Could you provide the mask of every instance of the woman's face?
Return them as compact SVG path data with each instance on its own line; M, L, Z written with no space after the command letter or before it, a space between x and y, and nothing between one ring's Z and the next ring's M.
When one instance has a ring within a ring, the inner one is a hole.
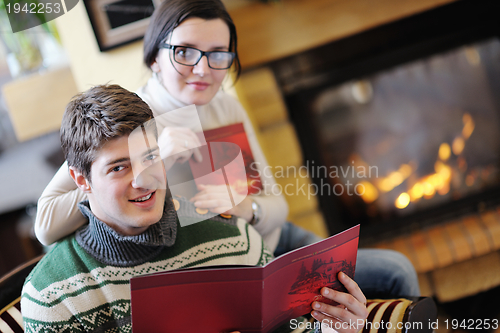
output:
M163 85L172 96L182 102L188 104L203 105L208 103L216 94L225 76L227 70L219 70L211 69L208 65L206 56L202 57L196 66L187 66L176 63L173 59L173 51L161 47L155 62L152 66L153 71L157 72ZM226 23L221 19L217 19L207 20L199 18L189 18L181 23L172 33L167 40L167 44L193 47L203 51L229 51L230 32Z

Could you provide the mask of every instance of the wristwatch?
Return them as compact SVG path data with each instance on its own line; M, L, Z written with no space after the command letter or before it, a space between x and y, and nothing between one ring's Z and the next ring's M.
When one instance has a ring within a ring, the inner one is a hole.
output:
M255 225L260 221L261 217L261 209L259 205L254 201L252 199L252 204L251 204L253 216L252 220L248 223L251 225Z

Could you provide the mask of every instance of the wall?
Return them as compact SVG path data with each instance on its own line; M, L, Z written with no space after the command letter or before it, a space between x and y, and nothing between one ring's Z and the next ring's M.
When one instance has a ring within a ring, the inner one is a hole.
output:
M68 54L71 64L71 68L78 90L83 91L96 84L113 83L119 84L128 89L134 91L146 82L150 75L150 71L142 63L142 40L127 45L107 52L100 52L83 1L79 1L78 5L66 14L56 19L56 24L63 43L64 47Z

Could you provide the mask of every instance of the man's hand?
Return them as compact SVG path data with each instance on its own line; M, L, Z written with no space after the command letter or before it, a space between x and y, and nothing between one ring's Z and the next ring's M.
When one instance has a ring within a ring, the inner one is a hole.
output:
M251 205L253 200L248 196L245 197L239 194L234 190L231 191L234 202L240 202L233 208L228 192L228 189L226 185L198 185L198 189L199 191L190 201L194 203L195 207L208 209L212 212L218 214L226 213L237 216L244 219L249 223L253 217L253 213Z
M316 301L312 303L313 310L310 314L318 321L325 324L339 332L344 333L357 333L363 327L368 314L366 307L366 298L356 283L341 271L338 275L340 282L345 286L349 293L340 292L325 287L321 289L321 295L340 304L336 306L328 305L324 303Z

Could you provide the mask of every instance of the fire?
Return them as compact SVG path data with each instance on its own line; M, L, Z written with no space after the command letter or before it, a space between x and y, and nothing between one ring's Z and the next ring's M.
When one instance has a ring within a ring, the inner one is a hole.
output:
M465 141L462 136L459 136L455 138L452 144L452 150L454 154L458 156L459 155L461 154L465 146Z
M447 184L446 182L442 188L438 190L438 194L442 195L446 195L450 190L450 186L448 181Z
M440 161L437 161L435 165L436 173L422 177L413 185L409 191L410 201L414 202L418 200L423 197L429 199L433 197L436 193L442 195L446 195L449 191L449 185L451 178L452 171L451 167L447 165Z
M451 174L452 172L451 167L439 161L437 161L434 167L437 174L441 175L445 182L449 182L451 178Z
M463 117L463 120L464 126L462 130L462 136L467 140L471 135L474 130L475 126L475 124L470 114L466 113L465 113Z
M404 164L396 171L391 172L388 176L381 179L378 184L378 188L383 192L389 192L401 184L410 176L414 169L408 164Z
M364 190L363 194L361 194L361 198L368 204L374 201L379 197L378 192L375 186L369 182L367 181L362 181L358 184L361 185Z
M418 182L410 189L409 194L410 192L410 199L411 201L415 201L419 199L423 196L424 192L424 188L422 184Z
M423 190L424 198L429 199L433 197L435 193L435 189L433 185L429 182L424 181L423 184Z
M404 192L399 195L395 202L395 206L400 209L404 209L405 208L409 205L410 201L410 196L408 193Z
M437 160L434 165L435 172L430 174L425 175L417 179L412 174L417 168L417 164L413 162L401 165L398 170L392 171L383 177L373 183L367 181L363 181L359 183L366 190L361 196L365 203L371 203L378 199L380 193L393 191L397 187L407 181L408 191L400 194L394 202L395 207L399 209L405 209L410 203L423 199L430 199L437 194L441 195L445 195L449 193L453 173L461 172L465 172L468 167L463 153L467 141L472 134L475 128L475 124L472 116L468 113L464 113L462 119L463 123L463 127L460 134L456 136L451 145L446 142L441 143L439 147ZM480 174L468 174L465 179L466 186L473 186ZM484 169L480 176L484 178L489 176L488 170ZM452 159L452 153L457 157ZM362 160L358 156L358 160Z
M451 149L448 143L442 143L439 148L439 150L438 154L440 159L444 161L448 160L451 155Z

